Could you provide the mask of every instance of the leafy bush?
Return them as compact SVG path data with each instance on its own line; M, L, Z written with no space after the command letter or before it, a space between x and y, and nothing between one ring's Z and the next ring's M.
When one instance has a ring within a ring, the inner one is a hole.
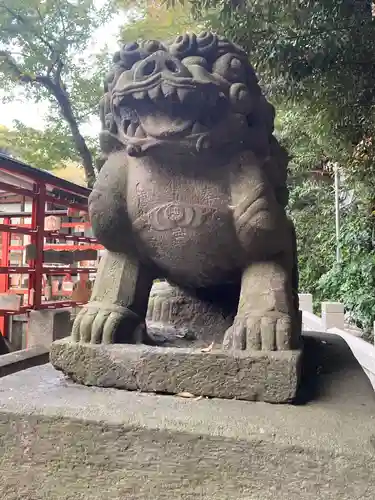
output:
M290 213L296 227L299 263L300 285L300 291L312 293L315 299L319 279L332 268L335 257L335 231L334 198L332 186L306 179L303 183L293 186L290 193Z
M341 239L341 245L342 259L340 263L335 263L330 270L320 278L317 288L318 293L322 300L336 300L344 303L346 309L354 323L366 332L372 331L375 314L375 252L373 238L373 216L364 216L360 206L346 214L343 220Z

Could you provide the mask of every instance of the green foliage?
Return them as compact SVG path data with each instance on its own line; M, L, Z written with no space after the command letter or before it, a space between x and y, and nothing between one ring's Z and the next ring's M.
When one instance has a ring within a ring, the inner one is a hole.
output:
M197 17L203 12L211 28L234 40L246 49L259 75L262 86L279 111L276 124L278 137L288 148L292 157L290 168L290 212L296 224L298 240L301 280L301 290L315 293L317 298L335 299L343 301L355 320L364 328L369 328L375 318L374 297L375 282L374 251L368 236L374 232L374 217L369 215L375 208L375 147L373 143L375 91L375 23L372 17L372 1L366 0L313 0L293 2L286 0L190 0L193 14ZM338 164L344 174L344 187L354 189L358 203L348 207L343 219L342 264L335 265L334 197L331 178L313 176L313 171L328 169L333 163ZM183 4L188 0L178 0Z
M71 141L66 140L68 133L67 127L62 127L61 124L50 125L42 131L30 127L26 127L23 123L16 121L13 128L10 130L0 125L0 150L6 151L14 157L32 166L46 170L50 170L61 167L68 162L79 162L79 157ZM90 146L94 151L96 146L91 140Z
M314 294L316 299L341 300L359 326L369 330L375 317L375 258L373 244L375 199L375 145L373 141L375 92L375 24L371 12L371 0L301 0L297 2L286 0L170 0L163 4L146 0L116 0L116 6L127 12L129 22L123 28L121 37L124 42L147 38L166 39L185 31L198 31L209 28L234 40L248 51L260 77L261 84L278 111L276 123L277 137L291 151L289 212L296 224L300 265L300 290ZM86 50L93 31L111 16L113 4L106 4L102 10L95 9L94 0L71 1L67 0L0 0L0 64L1 88L11 93L20 83L24 85L28 98L34 100L48 99L51 104L51 118L44 134L16 123L15 131L0 131L0 148L17 148L16 154L28 162L43 169L80 156L89 178L94 171L79 143L79 128L96 108L101 91L101 78L108 64L107 53L91 55ZM356 202L345 209L342 220L342 263L335 264L334 198L332 178L312 174L328 168L333 162L338 163L345 173L345 186L355 190ZM96 146L86 141L85 145L93 152Z
M308 106L295 104L291 102L286 105L280 102L276 104L277 111L275 127L277 136L282 145L288 149L291 159L289 166L289 183L290 195L288 211L296 226L300 273L300 291L316 294L318 279L330 269L335 259L335 230L334 197L332 181L329 177L312 174L316 169L319 173L327 161L328 153L332 146L329 141L330 134L329 127L323 116L317 119L312 116Z
M343 164L348 161L349 156L348 147L334 136L332 125L325 109L316 109L313 104L306 102L300 102L290 99L287 101L278 99L273 101L277 111L275 123L276 135L283 145L289 152L292 159L291 168L292 175L305 173L308 174L314 169L326 167L329 161L333 158Z
M113 11L113 3L108 1L103 8L96 8L94 0L81 0L77 2L66 0L0 0L0 66L1 88L9 101L15 92L19 92L19 85L23 86L27 98L34 101L46 100L50 102L51 118L60 117L46 132L47 138L52 130L58 133L56 140L51 142L51 147L47 151L47 141L44 148L53 160L56 155L52 147L58 146L62 148L61 157L65 156L67 150L76 149L72 159L78 155L85 169L88 182L92 182L95 176L91 152L79 128L97 108L101 89L102 76L109 62L106 54L91 54L88 49L90 40L95 30L109 19ZM62 140L65 132L66 140Z
M360 142L351 157L343 145L334 142L324 114L310 116L308 107L290 103L280 107L276 123L276 133L283 144L288 147L292 158L290 165L290 197L289 210L296 226L299 257L300 279L300 291L312 293L316 302L324 300L336 300L343 303L352 321L366 332L370 332L375 316L375 252L373 247L374 229L374 216L370 212L374 191L374 160L372 141L368 139ZM354 200L347 208L342 208L341 219L341 244L342 261L337 265L335 253L336 241L333 179L328 175L320 175L329 165L328 159L333 155L345 162L346 177L342 188L354 189Z
M375 251L374 247L373 216L364 217L360 205L345 215L342 228L341 245L342 261L334 265L326 274L322 276L318 284L318 291L322 299L336 300L344 303L347 310L356 324L366 332L372 331L375 314Z
M308 292L316 296L319 279L330 270L335 260L335 228L334 197L333 188L314 180L307 179L291 187L289 211L296 227L299 260L300 278L300 292Z
M77 77L89 85L92 79L90 62L82 55L86 50L94 30L108 20L111 11L107 5L101 9L95 9L93 0L81 0L77 2L66 0L0 0L0 41L2 48L1 54L3 62L1 71L8 77L1 85L11 91L14 85L25 79L25 84L29 79L33 82L42 83L38 77L45 76L61 78L70 92L78 82ZM50 93L42 86L28 86L27 91L36 100L46 97L50 97Z
M313 106L316 112L324 112L336 138L349 144L356 144L373 126L372 106L375 98L375 67L374 63L375 43L375 24L372 18L371 2L367 0L345 0L338 2L331 0L302 0L294 3L289 0L254 0L250 2L242 0L190 0L194 16L199 17L202 13L207 16L211 27L241 44L249 53L269 96L298 100Z
M349 183L354 186L357 190L361 190L361 198L367 200L370 209L375 210L375 138L371 136L368 136L358 143L346 167L345 171Z
M370 332L375 316L375 283L374 218L370 211L375 185L372 139L361 141L350 157L343 146L332 141L330 132L323 115L316 115L314 120L306 107L291 104L280 107L276 123L276 132L282 143L288 147L292 158L290 165L290 197L289 210L296 226L298 242L300 277L300 291L312 293L317 302L324 300L336 300L343 303L352 321L366 332ZM328 166L328 159L332 153L346 162L346 176L343 188L354 188L354 200L347 208L342 208L341 219L341 244L342 261L337 265L335 253L336 242L333 179L328 175L319 175L321 169ZM314 175L315 168L318 173Z
M189 4L184 5L178 4L173 7L169 7L161 2L145 0L136 0L132 1L122 0L118 0L117 4L127 12L128 20L121 33L121 41L126 42L148 39L167 40L179 34L189 31L198 31L204 29L204 19L197 20L193 18Z

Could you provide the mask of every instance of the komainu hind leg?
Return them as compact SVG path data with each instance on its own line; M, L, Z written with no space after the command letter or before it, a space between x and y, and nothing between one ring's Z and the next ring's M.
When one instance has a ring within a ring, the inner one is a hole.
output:
M137 261L130 259L123 254L107 252L101 261L90 302L84 306L73 323L72 338L74 342L89 342L95 344L103 343L107 344L116 343L134 343L147 341L147 335L145 323L149 293L152 285L153 277L151 272Z

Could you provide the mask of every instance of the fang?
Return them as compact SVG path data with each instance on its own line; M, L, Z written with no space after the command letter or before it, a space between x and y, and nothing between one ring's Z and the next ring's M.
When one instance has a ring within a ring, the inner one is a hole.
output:
M139 100L143 99L148 95L147 91L137 91L139 92L134 92L132 95L134 99Z
M159 85L153 88L148 91L149 98L153 101L155 101L162 97L163 95L160 87Z
M145 138L146 136L146 135L142 127L143 126L138 126L135 133L135 137L140 138Z
M138 125L133 122L131 122L127 130L127 135L133 137L135 133Z
M176 93L176 89L168 84L162 83L161 88L161 89L163 93L166 98L172 95L172 96Z
M191 91L188 89L178 88L177 91L178 98L181 103L184 103L187 99Z

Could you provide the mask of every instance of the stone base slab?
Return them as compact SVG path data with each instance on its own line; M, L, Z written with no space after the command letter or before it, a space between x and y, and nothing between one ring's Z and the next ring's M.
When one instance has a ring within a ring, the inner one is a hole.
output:
M306 405L270 405L265 403L218 399L187 399L179 397L91 387L75 384L49 365L30 368L0 379L0 500L11 500L315 500L373 500L375 488L375 395L370 383L343 340L335 335L324 334L306 339L304 367L309 358L320 371L309 372L308 382L319 390L311 392Z
M22 370L28 369L28 368L41 365L48 363L49 357L49 350L42 346L36 346L31 348L13 352L0 356L0 378Z
M158 347L152 347L141 345L97 345L72 343L69 338L53 342L50 352L50 360L54 367L69 376L75 381L87 386L110 387L134 391L175 394L186 392L196 396L278 403L290 402L295 398L299 382L300 360L301 353L297 351L269 352L244 352L234 355L218 350L204 352L198 349Z

